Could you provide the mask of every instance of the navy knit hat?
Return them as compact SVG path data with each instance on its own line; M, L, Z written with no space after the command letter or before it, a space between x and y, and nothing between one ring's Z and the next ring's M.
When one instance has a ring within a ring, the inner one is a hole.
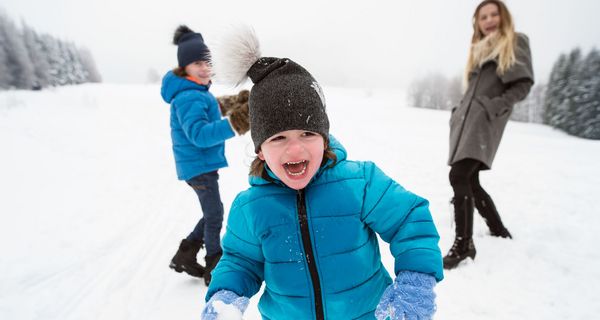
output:
M218 78L235 85L241 84L248 76L254 84L250 92L248 105L251 136L255 147L255 152L259 151L261 144L267 139L277 133L288 130L304 130L319 133L327 141L329 130L329 122L326 112L326 105L322 89L311 74L301 66L288 58L260 57L258 41L252 29L241 29L241 33L232 35L231 39L227 39L221 43L223 52L217 51L215 63L215 73Z
M204 42L201 34L193 31L185 25L181 25L176 29L173 40L173 43L178 46L177 59L178 57L178 65L182 68L195 61L210 61L210 51Z

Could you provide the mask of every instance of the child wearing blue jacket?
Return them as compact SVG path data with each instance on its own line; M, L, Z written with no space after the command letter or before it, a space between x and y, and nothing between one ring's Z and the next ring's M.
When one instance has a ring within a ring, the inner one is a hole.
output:
M203 216L189 235L182 240L178 249L170 264L170 268L178 272L185 272L193 276L203 278L207 286L210 281L210 272L216 265L222 254L220 239L223 217L223 207L220 197L218 182L218 169L228 166L224 153L225 141L235 136L234 130L243 135L247 130L247 116L237 110L229 113L229 118L223 118L216 99L209 91L211 79L210 53L201 36L182 24L175 32L173 41L178 47L178 67L164 76L161 89L162 99L171 105L170 119L171 135L178 179L186 181L197 194L203 211ZM206 246L205 267L197 263L197 255L202 245Z
M263 319L431 319L435 311L434 285L443 278L441 253L438 246L439 237L426 200L408 191L387 176L373 163L346 160L346 150L330 133L323 92L311 74L292 60L285 58L260 57L257 40L253 31L244 29L224 42L224 48L230 48L215 64L218 74L227 75L230 82L236 84L248 77L254 82L249 99L250 131L257 156L250 168L250 188L240 193L232 204L223 241L223 255L213 273L201 319L208 320L235 313L240 319L251 297L265 284L258 306ZM395 260L393 281L381 262L377 234L388 243Z

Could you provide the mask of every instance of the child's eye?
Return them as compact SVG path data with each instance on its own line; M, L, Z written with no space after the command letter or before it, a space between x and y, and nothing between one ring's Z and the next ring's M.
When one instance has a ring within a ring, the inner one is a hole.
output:
M269 140L272 141L278 141L286 138L283 136L275 136L277 137L273 137L273 138Z
M313 132L306 131L305 133L304 131L302 135L305 136L313 136L317 134Z

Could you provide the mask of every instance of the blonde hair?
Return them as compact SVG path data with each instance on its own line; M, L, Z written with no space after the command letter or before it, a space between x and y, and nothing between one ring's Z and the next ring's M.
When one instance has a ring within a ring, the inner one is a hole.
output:
M465 82L467 82L469 75L477 66L491 58L497 58L497 75L503 75L509 68L515 64L516 60L515 54L516 38L512 16L504 3L499 0L484 0L476 8L472 18L473 32L466 70L465 71ZM483 34L478 25L478 15L481 8L489 4L496 4L500 15L500 25L497 34L494 38L487 37ZM488 44L493 44L493 48L486 54L478 54L477 49L477 45L486 44L481 42L489 41Z

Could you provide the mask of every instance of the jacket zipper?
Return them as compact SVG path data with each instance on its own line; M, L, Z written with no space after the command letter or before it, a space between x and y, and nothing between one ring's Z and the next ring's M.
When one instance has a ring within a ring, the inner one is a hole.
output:
M461 124L461 128L459 134L453 154L451 158L451 162L453 161L457 152L460 143L467 118L472 105L472 102L474 98L474 95L477 89L482 71L482 69L480 69L478 73L474 88L473 89L473 93L470 100L466 111L464 117L464 119Z
M324 320L324 315L323 304L321 294L321 289L319 277L314 257L308 223L305 199L305 192L304 189L298 190L297 197L297 203L299 223L305 255L313 286L315 305L316 320Z

